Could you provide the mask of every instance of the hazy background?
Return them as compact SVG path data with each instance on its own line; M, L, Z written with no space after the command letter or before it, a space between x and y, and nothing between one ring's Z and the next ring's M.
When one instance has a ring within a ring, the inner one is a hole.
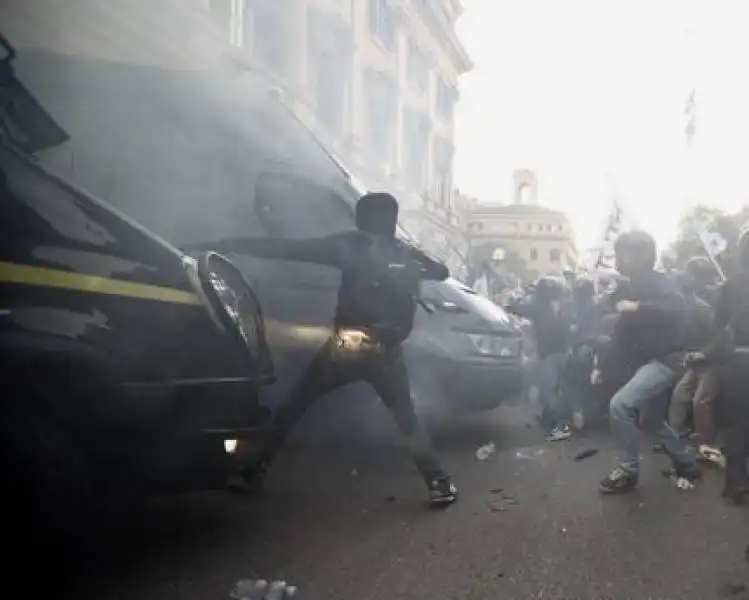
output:
M456 176L459 189L484 201L510 201L512 169L519 167L535 168L540 178L540 203L566 211L576 228L580 250L595 243L615 188L632 220L652 231L662 243L669 240L686 205L694 200L733 210L749 199L749 82L745 66L749 50L749 2L740 0L465 0L466 12L459 22L459 32L477 67L462 80L458 110ZM691 156L686 152L684 107L692 86L696 86L697 131Z

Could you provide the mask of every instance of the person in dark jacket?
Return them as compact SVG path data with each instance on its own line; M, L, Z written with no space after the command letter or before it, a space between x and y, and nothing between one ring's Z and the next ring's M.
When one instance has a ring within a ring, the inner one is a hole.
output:
M694 280L694 293L701 299L713 307L717 299L720 276L715 266L707 256L701 255L697 255L689 259L685 265L685 272Z
M390 411L407 441L415 462L427 485L432 506L442 506L452 503L457 497L457 489L434 456L428 436L418 421L411 400L408 374L401 344L410 334L418 301L419 279L444 280L450 275L447 267L397 239L395 235L399 206L392 195L385 193L370 193L359 199L356 208L356 230L310 240L268 239L229 239L209 246L218 251L249 254L256 257L308 262L329 266L341 270L341 281L334 321L334 334L317 354L294 387L287 402L275 413L268 437L258 452L257 464L243 472L244 482L259 484L271 461L294 426L319 397L346 384L362 381L370 384Z
M566 400L566 404L572 408L572 419L576 429L582 429L585 422L586 407L590 407L590 389L588 380L595 354L601 311L596 301L595 281L585 276L579 276L572 282L572 300L570 310L570 345L569 356L565 366L562 387L562 393Z
M532 322L538 361L538 377L539 397L543 412L542 421L548 432L547 440L558 441L569 438L571 433L569 425L571 418L571 410L560 393L560 375L567 360L570 332L570 318L565 302L566 284L555 277L542 277L536 284L534 293L522 303L514 306L511 310Z
M626 348L638 365L635 374L613 396L610 403L610 425L619 454L619 465L599 483L602 493L621 493L633 490L637 484L639 468L639 417L643 409L654 401L664 401L663 409L657 413L665 416L665 405L667 394L676 381L683 354L686 320L685 301L676 284L665 275L654 270L656 259L656 247L654 239L645 231L630 231L619 236L615 244L617 270L629 280L628 297L618 300L615 308L620 315L616 324L612 344ZM663 418L657 434L666 452L672 459L677 476L692 479L699 475L695 454Z
M721 363L721 390L716 407L718 424L723 430L726 465L725 481L722 495L729 503L743 504L749 496L749 474L746 469L749 458L749 379L749 225L745 224L739 237L737 253L738 271L728 278L720 288L715 307L715 340L711 349L706 354L708 358Z

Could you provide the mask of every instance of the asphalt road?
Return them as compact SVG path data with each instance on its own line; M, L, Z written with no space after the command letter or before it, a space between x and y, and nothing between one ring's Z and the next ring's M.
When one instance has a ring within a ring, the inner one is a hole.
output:
M749 582L749 565L743 556L749 540L749 509L726 507L718 497L720 474L712 471L694 491L680 491L659 473L666 459L652 454L643 443L644 475L639 491L622 497L599 497L595 484L613 465L611 446L605 434L588 433L563 443L545 443L520 409L510 408L477 418L438 440L439 449L462 492L460 502L439 513L425 508L425 492L404 451L388 435L374 440L297 442L284 453L268 479L265 493L259 498L237 498L215 492L150 503L128 517L120 539L112 541L112 551L81 574L74 598L175 600L224 599L238 578L282 578L299 586L302 600L351 600L392 599L415 600L550 599L670 600L749 599L749 592L739 589ZM498 452L483 463L473 456L477 446L489 441L497 443ZM578 450L596 448L600 453L581 462L571 460Z

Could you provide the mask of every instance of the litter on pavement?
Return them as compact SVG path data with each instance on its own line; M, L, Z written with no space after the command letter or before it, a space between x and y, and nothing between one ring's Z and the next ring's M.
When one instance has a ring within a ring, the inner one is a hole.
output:
M476 459L480 461L484 461L488 459L492 455L496 452L496 446L493 441L478 448L475 453Z
M573 457L573 460L580 461L595 455L598 453L598 449L594 449L586 449L579 452Z
M296 586L291 585L284 581L280 580L269 582L262 579L246 579L237 581L234 587L230 593L230 598L237 600L281 600L297 598L297 590Z
M541 447L522 448L516 451L515 456L517 459L526 460L534 460L540 457L545 453L545 449Z

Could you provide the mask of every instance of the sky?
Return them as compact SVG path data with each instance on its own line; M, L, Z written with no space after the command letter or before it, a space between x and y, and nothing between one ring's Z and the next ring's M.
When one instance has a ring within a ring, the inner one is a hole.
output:
M618 197L630 224L650 230L662 246L675 238L678 221L691 204L702 203L733 211L749 201L749 0L464 0L466 9L458 24L458 33L475 63L474 71L463 76L456 125L456 184L460 190L485 202L509 202L512 198L512 172L517 168L530 168L538 174L540 204L566 211L575 228L579 251L597 245L614 197ZM684 108L691 88L696 88L696 133L690 150L686 144Z

